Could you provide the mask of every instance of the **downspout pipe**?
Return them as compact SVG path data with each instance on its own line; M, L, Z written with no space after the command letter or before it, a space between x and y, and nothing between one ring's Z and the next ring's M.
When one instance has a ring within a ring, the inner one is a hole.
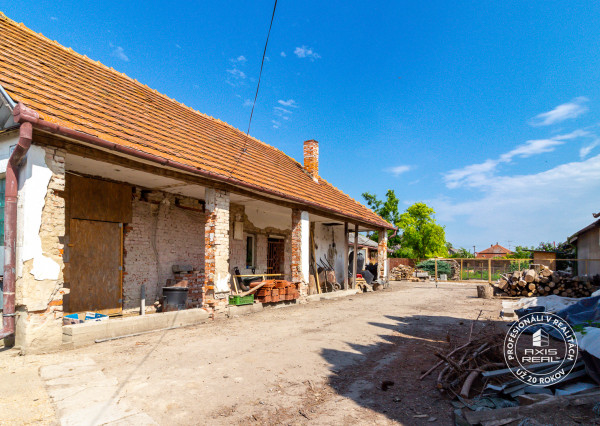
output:
M259 192L286 199L309 206L323 211L340 215L340 212L317 203L294 196L290 196L278 191L265 188L231 177L225 177L216 173L178 162L167 159L109 141L41 119L38 113L19 102L14 110L14 122L19 123L30 122L37 129L64 136L105 149L111 150L143 160L174 168L189 173ZM354 219L359 223L371 225L381 226L383 225L364 221L362 217L355 215L344 214L344 216ZM383 226L388 230L394 228Z
M16 248L17 226L17 202L19 182L18 178L20 165L22 161L25 157L31 145L33 125L29 122L25 122L20 125L18 142L9 158L6 171L5 192L4 261L3 296L4 302L2 318L3 327L0 333L0 340L15 334L15 300L16 278Z

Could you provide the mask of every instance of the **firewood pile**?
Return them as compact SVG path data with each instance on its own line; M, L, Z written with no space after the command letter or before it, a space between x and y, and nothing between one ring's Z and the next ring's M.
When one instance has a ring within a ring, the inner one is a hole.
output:
M415 269L409 266L404 265L400 265L391 269L390 273L391 279L396 281L405 280L411 280L415 279L414 275Z
M552 295L556 295L564 297L588 297L595 291L600 284L600 276L589 277L584 275L574 277L567 273L562 271L553 271L542 264L539 274L535 269L530 269L519 272L518 270L511 274L503 274L495 286L510 296L521 296L528 297Z

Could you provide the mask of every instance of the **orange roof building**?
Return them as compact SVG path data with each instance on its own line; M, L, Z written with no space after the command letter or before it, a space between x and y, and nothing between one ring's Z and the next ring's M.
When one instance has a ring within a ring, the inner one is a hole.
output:
M309 259L325 257L335 268L338 282L349 287L347 269L347 231L392 230L395 227L327 181L319 173L319 143L313 140L304 141L304 163L222 121L196 111L119 72L63 46L0 14L0 160L0 172L5 174L5 240L8 256L5 269L5 310L32 312L17 316L16 341L24 348L36 349L61 339L63 315L89 311L110 315L139 311L143 293L148 306L162 298L165 285L186 280L189 295L180 307L216 309L227 303L227 296L247 288L240 275L265 274L297 283L300 297L305 296L312 268ZM379 250L379 279L387 278L386 250ZM294 294L263 296L265 300L276 302ZM7 321L3 329L7 333L16 326ZM16 288L20 298L16 300L10 289ZM38 283L43 281L45 290L39 292ZM384 248L386 231L381 233ZM16 249L17 234L21 245Z
M489 258L487 259L496 258L500 258L512 254L510 250L496 243L495 245L491 245L490 247L486 249L476 253L476 258Z

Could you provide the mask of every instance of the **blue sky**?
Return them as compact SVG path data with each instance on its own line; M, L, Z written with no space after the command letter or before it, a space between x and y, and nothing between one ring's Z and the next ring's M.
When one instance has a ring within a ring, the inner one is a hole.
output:
M357 200L365 190L384 196L386 189L394 189L404 208L417 200L433 205L439 222L446 226L448 240L456 246L484 248L494 243L531 245L543 241L561 241L593 220L591 213L600 211L600 49L600 2L519 1L487 2L328 1L279 1L250 134L301 160L304 139L320 140L320 174ZM77 51L114 68L198 110L246 130L272 7L272 1L246 2L178 2L176 7L165 2L75 2L25 1L4 3L0 8L9 17Z

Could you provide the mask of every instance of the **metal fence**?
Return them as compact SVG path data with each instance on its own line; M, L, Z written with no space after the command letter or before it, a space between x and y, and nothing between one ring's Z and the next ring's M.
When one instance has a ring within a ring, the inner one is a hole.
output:
M554 271L558 270L567 272L574 276L580 276L585 275L591 277L600 274L600 259L508 259L456 258L440 259L433 259L434 267L430 274L436 281L443 280L461 282L487 282L492 283L498 281L503 274L511 274L516 271L520 272L530 269L540 270L543 265Z

